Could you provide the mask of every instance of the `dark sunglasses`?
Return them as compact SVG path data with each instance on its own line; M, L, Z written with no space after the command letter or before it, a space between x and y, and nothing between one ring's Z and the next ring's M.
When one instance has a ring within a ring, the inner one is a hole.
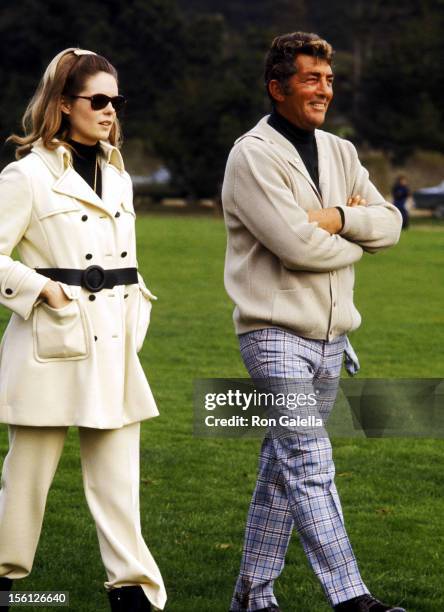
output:
M71 95L68 97L74 98L78 98L90 100L92 110L100 110L104 108L111 102L112 105L116 112L122 110L125 105L127 101L123 95L119 95L112 97L110 97L104 94L97 94L90 96Z

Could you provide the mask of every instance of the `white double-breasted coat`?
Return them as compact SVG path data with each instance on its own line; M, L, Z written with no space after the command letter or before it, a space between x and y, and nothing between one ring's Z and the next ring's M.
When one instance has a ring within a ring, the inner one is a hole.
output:
M55 310L38 297L48 278L38 273L38 268L67 268L84 269L91 265L98 265L106 269L137 267L134 212L131 181L118 149L101 141L102 198L98 196L72 167L70 152L62 145L52 152L37 140L28 156L8 165L0 175L0 302L13 312L2 340L0 351L0 422L32 426L52 426L73 425L103 429L116 428L157 415L157 408L137 354L142 345L149 322L152 296L140 275L138 284L116 286L93 294L83 287L60 283L71 302L65 307ZM10 257L16 246L20 261Z

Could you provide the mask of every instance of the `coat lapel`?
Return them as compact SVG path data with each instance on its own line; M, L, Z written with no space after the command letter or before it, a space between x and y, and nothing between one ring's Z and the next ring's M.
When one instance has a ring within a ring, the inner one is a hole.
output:
M330 191L331 185L327 150L325 137L325 133L319 130L315 130L315 135L318 154L319 182L321 193L321 202L323 207L325 208L329 207L330 199Z
M323 194L319 193L318 189L314 183L301 157L291 142L271 126L267 121L268 115L261 119L257 125L249 132L244 136L251 135L260 135L263 139L267 140L272 144L279 147L281 153L290 165L298 171L310 185L323 206ZM317 135L318 130L315 131L317 147L319 143ZM319 175L321 172L321 161L319 156ZM322 182L319 180L320 185L322 190ZM318 157L319 155L319 146L318 148Z
M104 210L107 210L101 199L81 176L69 165L63 174L55 183L52 188L56 193L69 196L81 201L98 207Z
M321 202L322 202L322 196L319 192L317 187L313 181L302 159L297 151L295 149L295 154L291 157L287 157L287 161L295 168L300 172L309 183L311 187Z
M125 185L122 175L124 168L123 160L118 149L101 140L102 156L100 163L102 175L102 198L100 198L88 184L73 168L71 162L71 155L67 148L60 146L54 150L50 150L43 146L40 140L34 144L32 151L40 156L57 178L52 188L56 193L63 194L101 209L109 215L114 216L122 201L122 196Z
M122 202L122 197L125 186L125 182L122 178L121 174L114 165L107 163L101 163L102 179L102 190L101 207L105 209L110 214L114 216Z

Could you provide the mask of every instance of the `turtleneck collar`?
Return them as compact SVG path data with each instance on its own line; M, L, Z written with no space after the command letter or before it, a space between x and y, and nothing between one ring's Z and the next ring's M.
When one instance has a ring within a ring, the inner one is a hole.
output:
M101 198L102 190L102 176L100 166L97 162L101 149L99 142L94 145L86 145L69 138L68 143L73 147L72 164L74 169L89 185Z
M297 127L281 115L274 109L272 113L268 118L268 124L288 140L295 148L302 160L316 187L320 192L319 179L318 155L316 139L315 135L315 131L308 131Z
M313 141L315 139L314 130L306 130L299 128L284 117L274 108L268 119L268 124L278 131L294 144L306 144Z
M95 160L97 155L101 150L99 141L93 145L88 145L80 143L72 139L68 139L68 143L72 146L74 150L74 154L79 157L83 158L87 160Z

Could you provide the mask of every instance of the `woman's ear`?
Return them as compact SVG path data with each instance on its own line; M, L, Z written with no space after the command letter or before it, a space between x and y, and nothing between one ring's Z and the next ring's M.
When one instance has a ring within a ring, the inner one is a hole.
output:
M71 104L66 97L62 96L60 104L61 112L67 115L70 115L71 108Z

